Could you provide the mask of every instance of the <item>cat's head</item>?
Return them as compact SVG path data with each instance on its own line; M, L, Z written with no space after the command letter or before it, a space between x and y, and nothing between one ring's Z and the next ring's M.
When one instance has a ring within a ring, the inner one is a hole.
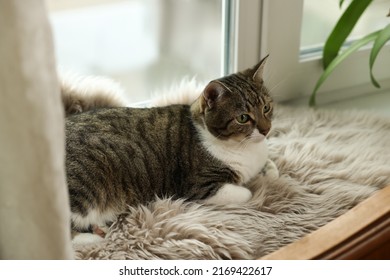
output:
M266 136L271 128L271 119L273 111L273 105L267 89L264 85L263 78L263 70L267 57L253 67L253 68L211 81L204 90L202 96L198 99L197 108L195 115L197 121L213 135L218 138L224 140L232 139L237 141L241 141L247 138L257 139L261 140Z

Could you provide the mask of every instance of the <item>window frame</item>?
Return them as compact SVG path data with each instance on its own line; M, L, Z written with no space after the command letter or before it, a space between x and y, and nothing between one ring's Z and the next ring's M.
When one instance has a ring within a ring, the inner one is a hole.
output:
M234 51L233 66L228 70L232 72L244 69L253 65L262 57L270 54L265 71L265 80L275 100L282 102L285 101L301 103L307 103L315 84L322 72L321 56L318 55L303 59L300 58L300 37L304 0L293 0L289 1L279 0L231 0L235 6L235 11L236 33L233 42ZM381 86L379 90L371 84L368 65L369 59L370 47L363 48L352 55L336 68L317 93L317 103L322 104L380 91L390 91L390 73L389 69L390 55L390 46L386 45L380 52L374 66L374 74Z

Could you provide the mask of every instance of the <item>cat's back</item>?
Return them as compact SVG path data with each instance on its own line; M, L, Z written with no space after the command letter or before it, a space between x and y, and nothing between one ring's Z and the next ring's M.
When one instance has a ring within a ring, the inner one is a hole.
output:
M125 107L111 108L107 108L89 111L83 113L72 115L66 118L66 134L67 138L74 136L84 137L84 135L92 134L111 135L109 134L125 135L129 137L139 135L145 136L150 135L163 136L160 131L173 132L178 129L187 129L192 125L191 120L189 106L183 105L171 105L171 106L151 108L131 108Z
M101 109L74 115L66 119L66 151L68 160L79 159L83 157L92 158L104 153L112 162L119 159L123 162L128 158L146 160L153 162L158 161L160 165L174 156L180 151L182 146L196 146L196 130L192 122L189 106L183 105L171 105L171 106L151 108L113 108Z
M185 105L172 105L172 106L153 108L110 108L91 111L70 116L66 120L66 164L68 184L71 195L74 193L85 198L92 194L91 204L104 205L104 200L117 202L123 199L129 204L135 204L153 199L155 194L166 193L172 193L171 186L171 174L182 161L183 157L189 157L199 146L196 136L195 128L191 120L189 107ZM77 207L77 198L70 201ZM84 212L80 208L77 212ZM102 201L99 197L105 197Z

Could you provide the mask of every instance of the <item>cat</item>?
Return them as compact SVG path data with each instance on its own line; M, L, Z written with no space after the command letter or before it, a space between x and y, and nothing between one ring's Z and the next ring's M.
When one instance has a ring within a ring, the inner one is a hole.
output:
M273 111L273 102L263 81L265 58L252 68L211 81L205 88L197 100L190 105L170 105L162 107L144 108L114 107L109 101L106 108L81 108L78 113L67 114L66 121L66 171L70 201L72 226L75 231L85 231L91 229L102 237L107 230L106 225L111 223L131 205L144 204L154 200L156 196L165 197L181 198L207 204L245 203L251 199L252 193L244 185L265 169L277 170L275 165L268 159L268 152L265 138L270 130Z

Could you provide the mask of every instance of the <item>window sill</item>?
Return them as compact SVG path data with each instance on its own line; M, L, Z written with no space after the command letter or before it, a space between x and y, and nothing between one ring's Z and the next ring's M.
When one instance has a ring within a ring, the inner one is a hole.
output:
M309 235L262 258L268 260L283 260L294 259L298 260L313 259L390 259L390 203L390 185L364 201L343 215Z
M352 94L348 97L343 98L340 96L345 96L341 92L329 93L328 95L324 94L322 96L318 96L318 100L317 102L318 108L330 109L345 110L360 110L371 111L386 116L390 117L390 89L386 88L388 89L382 90L378 90L374 92L370 91L366 91L368 92L360 95ZM282 103L287 105L296 106L308 106L308 98L300 98L282 102Z

